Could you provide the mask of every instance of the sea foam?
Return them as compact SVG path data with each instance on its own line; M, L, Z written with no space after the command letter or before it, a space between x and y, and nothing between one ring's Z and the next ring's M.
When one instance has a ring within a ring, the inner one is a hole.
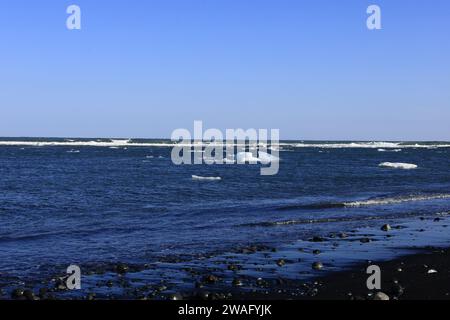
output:
M392 197L373 199L357 201L349 202L345 202L344 205L346 207L356 207L365 206L380 205L397 204L406 202L425 201L441 199L446 199L450 198L450 194L433 194L429 195L413 195L396 197Z

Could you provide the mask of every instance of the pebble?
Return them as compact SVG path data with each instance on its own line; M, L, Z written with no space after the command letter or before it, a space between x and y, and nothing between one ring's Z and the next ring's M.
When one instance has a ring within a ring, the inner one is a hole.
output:
M235 271L239 270L240 268L240 266L233 264L231 264L227 266L228 270Z
M203 278L203 282L210 283L215 283L219 281L218 277L217 277L213 275L208 275Z
M316 236L315 236L309 241L314 242L323 242L324 240L324 238Z
M162 285L156 288L157 293L158 292L162 292L168 289L167 286L163 285Z
M210 293L207 291L202 291L197 294L198 298L200 298L202 300L208 300L210 296Z
M232 283L234 287L235 286L242 286L243 284L242 280L241 280L237 278L235 278Z
M39 291L39 297L40 299L44 299L47 298L48 290L45 288L40 288Z
M392 287L392 292L396 297L401 296L404 292L404 288L397 282L395 282Z
M14 289L11 294L11 297L14 299L19 299L23 297L24 291L25 290L19 289Z
M169 300L176 301L184 300L183 299L183 298L181 294L179 293L173 293L175 294L171 294L169 297Z
M382 292L378 292L374 295L373 300L381 300L386 301L390 299L388 295Z
M277 260L276 264L281 267L285 265L286 264L285 260L281 259Z
M210 295L210 299L213 300L224 300L226 299L226 295L223 293L214 293Z
M58 290L67 290L66 282L62 279L64 278L57 278L55 281L55 288Z
M267 281L263 280L265 279L259 278L256 280L256 284L261 287L264 287L268 285Z
M23 292L23 296L28 300L37 300L37 298L31 290L26 290L24 291Z
M317 270L321 270L323 268L323 264L320 262L314 262L312 265L312 269Z
M122 274L126 273L129 269L130 268L126 265L124 264L120 264L116 266L116 272L120 274Z

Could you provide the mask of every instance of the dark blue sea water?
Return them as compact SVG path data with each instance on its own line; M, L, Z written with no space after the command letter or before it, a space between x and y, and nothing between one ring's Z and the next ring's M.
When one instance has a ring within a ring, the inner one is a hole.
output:
M282 148L279 174L272 176L260 176L260 165L173 165L170 156L171 148L161 141L137 141L143 145L106 144L101 146L90 145L88 140L41 139L41 146L34 139L18 139L12 144L8 138L0 141L0 274L21 278L40 277L44 269L51 273L52 266L89 263L103 263L119 261L130 263L148 263L167 256L181 256L189 260L207 254L222 254L251 243L258 243L279 246L318 235L367 227L378 228L383 221L428 216L450 212L450 148L446 145L434 143L402 143L384 148L382 144L363 144L357 147L349 143L309 143L289 142ZM381 162L398 162L416 164L418 169L407 170L378 167ZM221 181L200 181L191 179L192 175L221 177ZM45 141L66 142L50 146Z

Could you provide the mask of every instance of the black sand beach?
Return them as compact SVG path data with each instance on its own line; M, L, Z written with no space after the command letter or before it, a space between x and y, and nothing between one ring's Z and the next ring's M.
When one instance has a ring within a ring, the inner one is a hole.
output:
M436 218L423 218L391 226L385 223L378 230L368 229L354 230L344 233L319 236L284 247L276 248L257 244L237 249L226 255L198 257L195 261L185 260L180 257L173 257L143 265L135 265L122 263L84 266L83 290L66 290L64 272L44 281L19 282L13 279L6 279L6 283L14 285L0 287L1 299L26 300L185 300L374 300L409 300L450 299L450 250L446 244L445 236L448 231L448 215L442 215ZM381 271L381 290L368 290L366 283L370 275L365 272L369 265L378 265ZM425 243L435 243L431 246Z
M268 286L266 292L242 292L229 287L209 292L204 290L181 294L174 294L164 297L171 300L241 300L245 301L252 300L382 300L386 299L393 300L450 300L450 249L432 248L422 248L423 253L410 255L401 258L383 262L369 261L364 265L360 265L349 271L336 273L316 279L310 282L291 281L287 280ZM382 272L382 285L381 290L368 290L366 286L367 275L366 270L368 264L377 264ZM42 290L37 295L31 294L32 290L26 290L22 295L14 296L20 291L16 290L12 294L12 299L23 300L49 300L58 299L58 296ZM91 300L96 299L92 295L85 298Z

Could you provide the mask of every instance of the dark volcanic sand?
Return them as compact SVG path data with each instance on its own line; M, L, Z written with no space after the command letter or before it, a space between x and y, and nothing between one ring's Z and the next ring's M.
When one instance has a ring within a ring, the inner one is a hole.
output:
M430 248L425 248L422 254L409 255L402 258L383 262L370 261L365 265L355 267L353 271L340 272L318 279L310 283L310 294L293 297L288 293L296 289L295 283L291 283L287 286L280 286L271 290L270 294L242 294L235 297L245 299L289 299L312 300L371 300L379 290L367 290L366 281L369 275L366 274L366 269L369 264L375 264L380 267L382 274L382 285L380 291L388 295L391 300L450 300L450 249ZM428 273L430 269L438 271L436 273ZM305 286L301 283L297 283L298 287ZM277 289L284 292L277 293Z
M391 261L378 263L371 262L380 266L382 274L382 284L381 291L387 294L392 298L396 299L407 300L450 299L450 249L429 249L423 250L427 253L413 255ZM315 298L320 299L332 299L367 298L371 292L367 289L365 285L367 277L364 266L351 272L339 273L321 280L323 285ZM427 273L431 269L436 270L438 273Z

